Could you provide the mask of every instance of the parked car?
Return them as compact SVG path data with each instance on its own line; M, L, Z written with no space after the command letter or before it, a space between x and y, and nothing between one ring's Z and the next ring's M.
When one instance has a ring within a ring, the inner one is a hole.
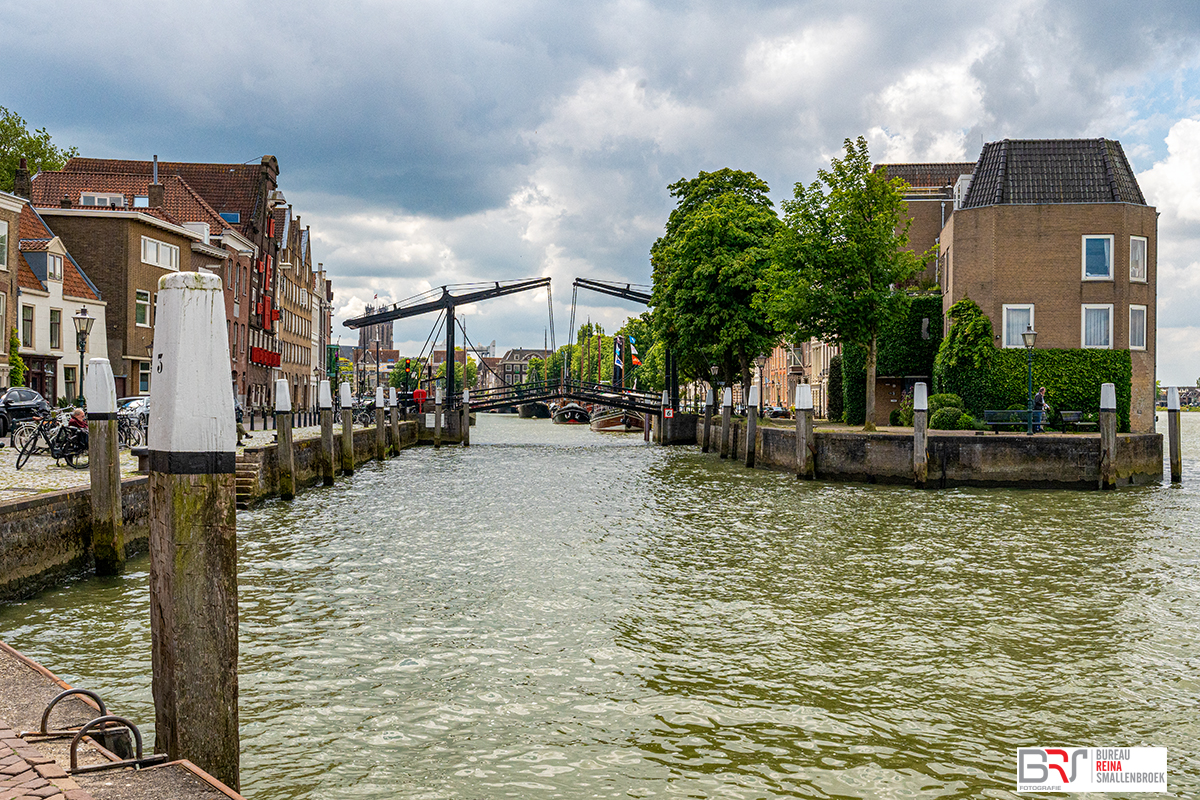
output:
M789 415L787 409L779 406L770 406L764 409L764 416L768 418L787 418Z
M4 392L0 399L0 436L7 436L15 423L38 416L46 415L52 413L52 407L39 393L31 389L23 387L13 387Z
M136 416L139 424L144 428L148 425L149 409L149 396L145 395L121 398L117 401L118 409L118 414Z

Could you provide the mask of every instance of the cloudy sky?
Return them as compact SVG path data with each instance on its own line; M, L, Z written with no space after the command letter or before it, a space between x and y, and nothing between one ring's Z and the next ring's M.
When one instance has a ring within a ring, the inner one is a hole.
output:
M1095 0L754 2L455 2L186 2L1 2L4 67L0 103L89 156L235 162L278 156L283 190L315 235L315 255L334 275L339 330L375 296L390 302L445 283L552 275L559 344L565 339L571 281L576 276L649 283L648 251L671 209L667 183L724 166L754 171L770 183L777 202L839 152L843 138L866 134L876 161L976 159L982 142L1007 137L1109 137L1121 140L1149 199L1161 211L1159 262L1159 375L1164 383L1194 384L1200 373L1200 5L1192 0ZM506 346L540 346L547 326L546 295L525 294L464 308L471 339ZM637 307L581 295L579 314L614 327ZM397 325L397 339L416 352L433 322L422 318Z

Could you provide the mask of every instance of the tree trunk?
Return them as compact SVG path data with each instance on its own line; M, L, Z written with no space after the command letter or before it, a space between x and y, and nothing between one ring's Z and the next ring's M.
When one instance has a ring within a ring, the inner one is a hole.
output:
M877 350L877 336L873 335L869 341L866 363L866 402L864 431L876 431L875 407L876 399L876 372Z

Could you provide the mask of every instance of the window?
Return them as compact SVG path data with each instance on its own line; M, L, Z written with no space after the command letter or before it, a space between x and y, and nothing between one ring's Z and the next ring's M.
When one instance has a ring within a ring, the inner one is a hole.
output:
M8 225L7 221L0 220L0 269L7 270L8 262ZM4 319L1 314L0 319Z
M1113 304L1105 305L1083 305L1082 310L1082 347L1107 349L1111 348L1112 336L1112 320Z
M179 247L147 237L142 236L142 262L173 270L179 270Z
M1146 350L1146 343L1147 312L1145 305L1131 305L1129 311L1129 346L1131 350Z
M158 314L157 297L157 293L152 295L151 322L152 326L156 322Z
M62 319L62 311L59 309L51 309L49 318L50 320L50 345L51 349L62 349L61 339Z
M74 399L79 396L76 390L76 367L64 366L65 397Z
M6 293L0 292L0 325L4 325L6 320L6 302L7 298ZM7 337L4 337L3 343L7 346ZM0 328L1 332L4 328Z
M1138 236L1130 236L1130 282L1147 282L1147 238Z
M148 195L135 195L133 199L133 208L144 208L149 207L149 200Z
M29 348L34 348L34 309L32 306L22 305L22 346Z
M55 254L47 254L47 276L48 280L62 281L63 277L63 257Z
M1082 252L1083 280L1111 280L1113 276L1112 271L1112 262L1113 236L1109 235L1086 235L1082 237L1083 243Z
M139 361L139 393L148 393L150 390L150 378L151 366L149 361Z
M238 212L223 211L218 214L222 219L231 224L240 224L240 213Z
M86 206L109 207L125 207L125 199L123 194L107 193L83 192L80 197L80 206Z
M1003 346L1007 348L1024 348L1024 342L1021 334L1028 328L1034 325L1034 308L1033 304L1023 305L1011 305L1005 304L1003 308Z
M150 292L145 290L136 290L135 295L135 325L143 327L150 327L150 305L151 299Z

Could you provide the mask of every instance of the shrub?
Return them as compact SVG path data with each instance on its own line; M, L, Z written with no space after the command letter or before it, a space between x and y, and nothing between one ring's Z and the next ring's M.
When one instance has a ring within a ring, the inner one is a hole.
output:
M842 368L843 358L840 354L830 360L828 380L828 391L827 406L828 420L832 422L841 422L843 418L843 372Z
M957 421L955 429L960 430L974 430L980 427L974 418L970 414L963 412Z
M958 429L959 419L966 414L960 409L953 407L944 407L932 413L929 420L929 428L935 430L954 430Z
M967 410L961 397L952 393L940 393L932 395L928 398L929 410L931 414L935 413L944 408L954 408L962 411Z
M889 426L903 426L901 408L896 408L891 410L889 417Z
M914 408L913 410L914 399L912 391L906 391L902 398L898 409L900 416L900 425L910 427L914 424Z

